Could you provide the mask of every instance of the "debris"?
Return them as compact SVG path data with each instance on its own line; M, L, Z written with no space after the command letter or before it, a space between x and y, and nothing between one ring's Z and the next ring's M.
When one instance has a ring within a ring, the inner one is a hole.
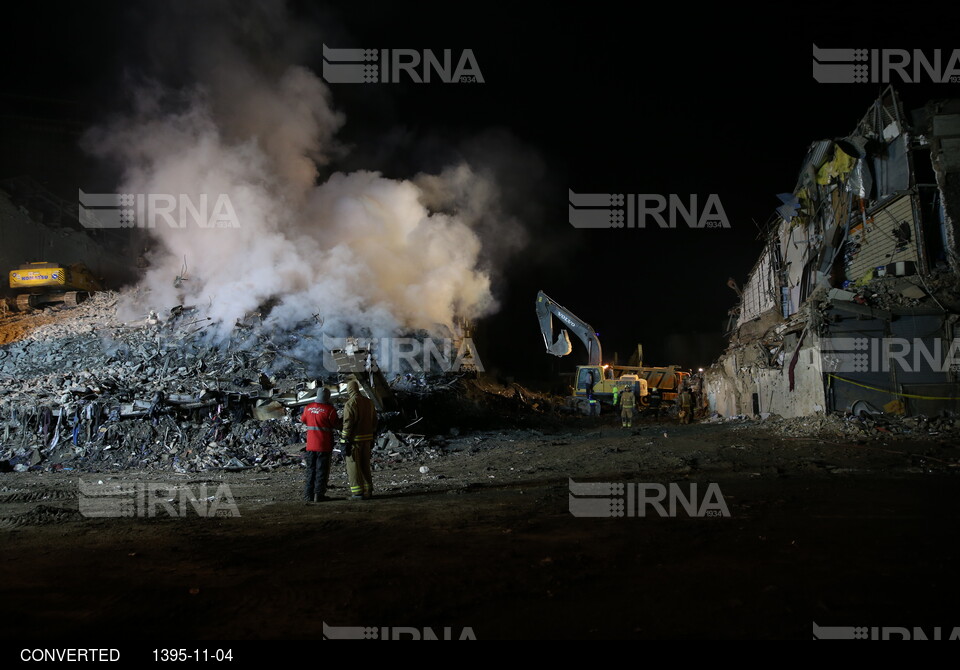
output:
M852 292L840 289L833 288L828 291L828 295L829 299L833 300L837 300L852 301L856 294Z
M299 333L260 332L251 323L237 323L239 337L217 344L196 329L210 323L194 306L180 305L170 309L145 309L145 317L125 322L117 316L118 293L101 291L71 310L16 315L17 328L0 348L0 470L103 470L153 467L181 473L217 468L228 469L301 465L304 433L293 417L313 397L317 379L300 361L283 353L297 346ZM445 437L427 437L428 432L447 435L446 421L456 420L460 426L488 425L492 416L519 424L530 415L544 415L551 409L551 396L480 380L475 373L410 374L394 380L392 391L409 404L401 433L390 422L397 412L381 412L385 431L375 444L374 463L441 458L447 443ZM463 428L448 430L455 438Z
M224 467L225 469L230 470L241 470L250 467L235 457L232 457Z
M774 415L759 424L779 436L789 438L817 437L827 439L858 440L875 440L902 437L907 440L920 435L937 435L941 433L960 434L960 419L947 411L935 417L884 414L873 408L874 412L863 410L860 414L836 412L785 419ZM758 423L746 417L733 417L724 421L720 419L716 422L734 423L732 430L751 430Z
M284 418L285 414L285 408L278 402L274 400L272 401L262 401L263 404L259 404L253 408L253 414L255 419L263 421L273 419Z
M911 284L900 290L900 294L906 298L911 299L920 299L926 297L926 292L918 286Z
M945 362L960 309L960 264L956 234L944 227L942 211L922 208L922 198L904 189L908 184L924 180L922 171L933 167L936 200L946 212L956 207L957 190L946 186L953 163L944 157L957 147L941 148L942 119L957 117L940 111L942 103L928 103L926 116L916 115L912 130L898 122L880 124L872 114L882 107L902 119L902 100L889 88L851 134L843 139L815 141L809 149L792 191L778 195L782 206L764 234L767 242L742 288L730 279L740 301L729 313L727 350L705 373L703 410L754 414L771 411L790 416L815 413L818 407L840 412L865 397L884 408L898 393L912 400L891 406L894 414L956 410L957 374ZM879 382L875 372L892 372L889 384ZM854 414L880 412L874 407L854 407ZM915 144L909 138L934 137L929 144ZM927 393L907 390L914 385L938 390Z

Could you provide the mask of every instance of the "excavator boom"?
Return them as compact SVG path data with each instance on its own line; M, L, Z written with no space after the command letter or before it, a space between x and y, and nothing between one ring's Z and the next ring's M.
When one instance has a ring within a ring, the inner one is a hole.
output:
M588 365L601 365L602 357L601 345L597 334L591 326L547 296L544 292L540 291L537 297L536 309L547 352L557 356L564 356L572 353L572 345L567 331L562 328L554 341L553 322L554 316L582 341L588 352Z

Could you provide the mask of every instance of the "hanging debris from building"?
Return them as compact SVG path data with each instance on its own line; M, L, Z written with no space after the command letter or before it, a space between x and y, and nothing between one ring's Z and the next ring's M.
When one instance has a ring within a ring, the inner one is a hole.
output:
M711 411L727 416L773 414L790 417L829 411L927 416L960 411L960 339L955 339L955 326L960 310L960 257L957 252L957 230L960 223L960 100L936 101L906 116L895 90L887 88L848 135L811 143L793 191L778 196L781 203L769 228L763 251L739 294L739 305L732 312L729 349L705 374L705 395Z

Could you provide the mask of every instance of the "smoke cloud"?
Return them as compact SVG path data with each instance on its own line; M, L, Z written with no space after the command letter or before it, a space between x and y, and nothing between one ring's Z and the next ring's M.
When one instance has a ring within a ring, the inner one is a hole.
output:
M203 228L181 210L174 212L178 225L172 227L163 216L147 217L153 242L139 298L124 305L131 315L190 304L214 321L209 335L218 341L231 337L236 323L265 305L270 306L263 325L284 330L310 326L332 336L363 335L378 337L420 330L441 334L459 318L478 319L498 309L490 284L498 262L523 244L518 222L501 215L495 178L462 161L433 174L418 174L409 179L390 179L374 169L336 172L333 168L346 151L336 139L347 118L335 108L328 88L313 72L295 63L284 63L268 38L250 39L249 30L281 33L289 28L286 13L272 9L264 16L275 25L265 27L254 22L220 21L225 33L203 38L216 49L187 49L191 82L175 87L141 79L130 86L135 92L133 110L89 132L86 145L99 155L123 167L119 193L168 194L198 207L206 193L207 215L231 222L225 227Z

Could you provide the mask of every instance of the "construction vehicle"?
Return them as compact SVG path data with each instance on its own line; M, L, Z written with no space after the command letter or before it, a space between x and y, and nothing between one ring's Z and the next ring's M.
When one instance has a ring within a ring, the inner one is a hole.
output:
M568 331L562 328L554 341L553 316L582 341L588 352L588 364L577 366L572 394L568 399L569 405L586 414L599 414L601 402L613 403L616 395L625 390L632 390L638 398L641 409L653 409L677 403L680 389L688 372L680 370L678 366L650 367L642 366L642 349L638 344L636 365L621 366L602 363L602 350L597 332L587 323L540 291L537 297L536 310L547 352L559 357L569 355L573 350Z
M64 265L48 262L33 262L22 265L9 273L9 287L17 292L16 303L18 311L27 311L40 306L54 304L64 304L70 306L75 306L89 297L91 293L102 290L102 285L83 264Z

